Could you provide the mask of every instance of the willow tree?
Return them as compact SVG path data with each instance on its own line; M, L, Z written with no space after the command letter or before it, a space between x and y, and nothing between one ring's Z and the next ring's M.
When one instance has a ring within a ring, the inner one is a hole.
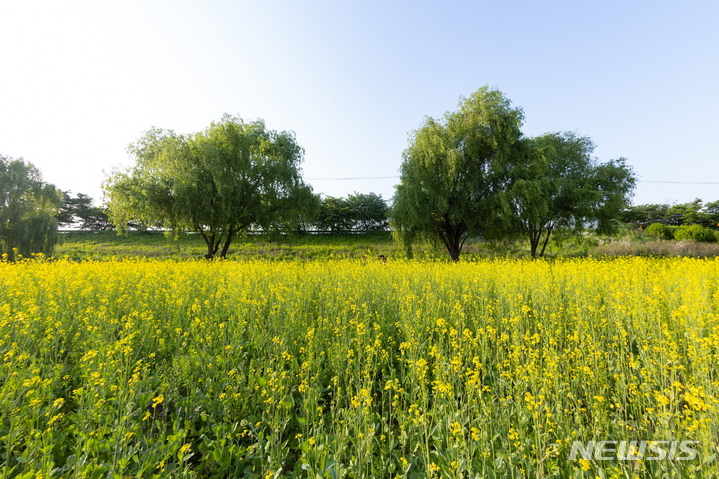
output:
M452 260L457 261L465 241L472 235L489 237L498 235L510 217L511 211L507 190L525 160L521 129L523 114L522 109L512 107L510 102L501 92L485 86L465 99L461 99L457 112L447 112L442 120L426 118L422 126L412 134L410 145L403 154L400 183L396 188L392 211L392 224L395 237L406 244L411 253L411 243L417 235L440 240L446 248Z
M108 209L111 220L121 233L130 222L152 225L159 224L175 232L198 232L207 245L206 258L225 257L234 238L251 227L266 231L283 227L292 228L304 216L311 215L319 203L310 187L302 182L300 166L303 159L303 149L298 145L292 132L267 130L263 121L244 122L241 118L225 115L220 121L213 123L204 131L190 135L179 135L169 130L151 129L127 149L137 163L127 171L114 173L105 183L105 190L109 200Z
M57 239L57 225L56 216L59 212L61 193L53 185L43 182L39 170L22 159L14 159L0 155L0 254L11 260L15 259L17 253L27 257L33 253L51 254Z

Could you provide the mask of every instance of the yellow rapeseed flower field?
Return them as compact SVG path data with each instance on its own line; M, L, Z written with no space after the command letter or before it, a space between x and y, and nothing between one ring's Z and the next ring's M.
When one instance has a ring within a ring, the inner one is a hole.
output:
M10 478L97 477L449 477L718 477L719 399L719 259L667 259L621 258L544 261L495 260L461 263L395 261L387 263L346 260L307 262L34 261L0 264L0 476Z

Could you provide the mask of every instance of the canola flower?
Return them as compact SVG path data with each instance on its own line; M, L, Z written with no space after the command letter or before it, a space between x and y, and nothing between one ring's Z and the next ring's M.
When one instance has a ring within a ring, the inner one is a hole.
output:
M717 438L719 434L719 259L667 259L621 258L550 261L490 260L458 264L394 261L388 265L345 260L306 263L109 261L84 263L31 261L0 264L0 471L3 477L681 477L717 477ZM568 459L573 440L667 441L673 439L698 441L697 458L689 462Z

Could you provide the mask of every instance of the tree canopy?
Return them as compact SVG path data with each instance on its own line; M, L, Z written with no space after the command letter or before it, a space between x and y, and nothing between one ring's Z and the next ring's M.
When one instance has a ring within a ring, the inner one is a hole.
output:
M388 224L388 206L381 196L374 193L364 194L354 192L346 198L337 198L329 196L323 198L315 222L317 229L334 233L355 232L386 231Z
M391 217L395 237L405 242L410 256L412 239L418 235L441 240L453 261L458 259L464 243L470 236L494 239L524 235L529 237L532 256L543 253L552 231L558 227L582 227L589 223L594 224L599 232L607 233L616 229L620 214L627 206L637 179L623 157L600 165L591 155L595 146L591 139L570 133L550 133L534 138L525 138L521 131L523 112L498 91L485 86L466 99L461 99L458 111L446 113L441 121L429 117L412 135L401 166L401 180L396 189Z
M39 170L21 158L14 159L0 155L0 253L11 260L16 258L16 252L24 256L28 256L33 253L51 254L57 239L57 223L56 218L60 204L60 192L51 184L46 183L42 180Z
M355 192L354 194L348 195L347 202L352 213L353 225L353 230L358 231L385 231L388 227L388 216L389 208L382 196L374 193L364 194Z
M591 139L569 132L547 133L527 142L533 150L532 160L524 175L516 180L512 188L512 203L518 226L529 239L531 256L543 255L552 232L558 227L582 228L586 222L596 222L599 231L610 232L616 227L613 221L627 204L636 179L623 158L599 165L591 155L595 147Z
M152 128L127 149L136 161L136 165L127 171L115 173L106 180L105 190L109 200L109 218L121 232L131 220L148 225L159 224L176 232L196 232L202 235L207 247L206 258L226 257L233 238L252 227L266 231L283 228L294 229L304 218L315 215L319 200L302 180L300 166L303 159L303 149L298 145L292 132L268 130L262 120L247 122L238 117L225 115L220 121L213 123L204 131L189 135L179 135L170 130Z
M87 195L78 192L75 197L72 197L69 192L63 192L60 210L57 218L59 226L78 226L83 230L104 230L112 228L106 213L103 208L93 205L93 199Z
M411 255L411 242L418 235L441 240L453 260L458 260L463 244L470 235L490 236L509 220L510 206L507 192L516 171L525 165L526 159L520 128L523 120L523 110L511 106L510 101L499 91L485 86L466 99L461 99L458 111L446 113L441 121L426 117L422 126L412 134L410 145L404 153L401 168L401 178L393 200L392 223L396 237L406 244Z
M705 204L698 198L691 202L679 204L648 204L627 206L621 213L621 220L640 229L646 228L653 224L663 224L669 226L699 225L708 228L715 229L719 228L719 201L710 202Z

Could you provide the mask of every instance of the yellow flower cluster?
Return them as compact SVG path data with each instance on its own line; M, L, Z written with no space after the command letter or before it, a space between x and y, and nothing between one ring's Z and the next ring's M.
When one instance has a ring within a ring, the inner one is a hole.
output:
M0 264L0 404L2 408L0 450L8 474L13 476L176 477L304 476L424 477L574 477L588 471L601 477L680 477L711 477L719 472L713 453L719 428L719 259L624 259L543 261L495 260L461 263L394 261L388 265L346 260L298 263L258 261L182 262L124 261L92 262L46 261ZM676 439L698 442L696 461L569 460L573 441L663 441Z

